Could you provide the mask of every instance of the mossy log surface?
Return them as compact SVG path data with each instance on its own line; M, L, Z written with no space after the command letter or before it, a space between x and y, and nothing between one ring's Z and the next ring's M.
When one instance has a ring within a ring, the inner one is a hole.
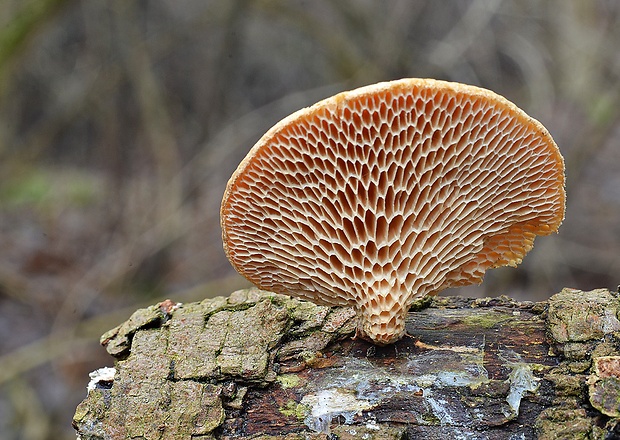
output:
M407 337L392 346L378 347L353 337L356 323L353 309L324 307L251 288L199 303L177 304L169 301L137 311L129 320L104 335L101 342L115 359L115 368L97 373L91 382L87 398L77 408L73 423L81 440L108 439L376 439L522 439L611 439L620 431L620 302L616 293L602 289L586 292L566 288L544 303L517 302L505 297L473 300L455 297L439 297L419 302L408 314Z

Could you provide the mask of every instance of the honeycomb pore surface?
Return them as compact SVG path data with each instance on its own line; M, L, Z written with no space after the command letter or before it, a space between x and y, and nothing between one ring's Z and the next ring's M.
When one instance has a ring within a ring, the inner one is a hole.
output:
M452 287L481 282L487 268L518 264L532 246L535 237L556 231L564 217L564 164L554 141L541 125L502 97L483 89L440 81L408 79L370 86L334 96L293 114L276 125L255 145L229 181L221 209L224 246L230 261L241 274L263 289L291 295L326 305L355 305L361 317L359 330L378 344L392 343L403 335L406 311L414 299Z

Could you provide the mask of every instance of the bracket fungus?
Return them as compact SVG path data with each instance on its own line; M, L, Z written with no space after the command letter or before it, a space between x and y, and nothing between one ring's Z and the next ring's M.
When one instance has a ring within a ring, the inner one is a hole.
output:
M253 147L228 182L220 210L225 253L237 271L262 289L291 295L323 305L355 307L359 317L358 334L381 346L395 342L404 335L407 310L414 300L452 287L480 283L487 269L507 265L516 266L532 247L535 236L555 233L563 220L565 203L563 158L548 131L537 121L504 98L483 88L431 79L405 79L375 84L335 95L296 112L274 125Z

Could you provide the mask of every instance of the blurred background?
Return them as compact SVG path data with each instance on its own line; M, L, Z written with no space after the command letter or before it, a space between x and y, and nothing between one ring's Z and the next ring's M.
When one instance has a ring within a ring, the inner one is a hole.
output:
M134 309L168 298L185 302L226 294L248 284L231 269L220 246L219 207L226 180L257 139L282 117L340 91L380 81L408 77L431 77L478 85L502 94L547 126L566 159L568 207L559 235L540 238L520 267L490 271L483 285L443 292L471 296L509 295L522 300L543 300L566 286L584 289L603 287L615 289L620 280L620 4L614 0L477 0L445 2L424 1L318 0L0 0L0 431L3 439L74 439L70 421L77 404L85 397L89 371L113 363L98 343L100 334L125 320Z

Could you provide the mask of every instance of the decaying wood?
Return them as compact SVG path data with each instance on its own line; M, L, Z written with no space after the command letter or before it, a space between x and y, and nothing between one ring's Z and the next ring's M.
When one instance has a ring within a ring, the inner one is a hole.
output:
M520 303L504 297L490 299L436 298L419 303L410 312L407 323L408 337L391 346L381 348L352 337L356 325L354 312L347 308L328 308L250 288L227 297L189 304L162 303L136 312L128 321L102 336L102 342L116 361L114 370L107 370L93 379L87 398L78 406L73 423L81 439L222 439L245 438L276 439L446 439L597 439L612 438L620 428L620 303L615 293L602 289L588 292L566 289L542 303Z

